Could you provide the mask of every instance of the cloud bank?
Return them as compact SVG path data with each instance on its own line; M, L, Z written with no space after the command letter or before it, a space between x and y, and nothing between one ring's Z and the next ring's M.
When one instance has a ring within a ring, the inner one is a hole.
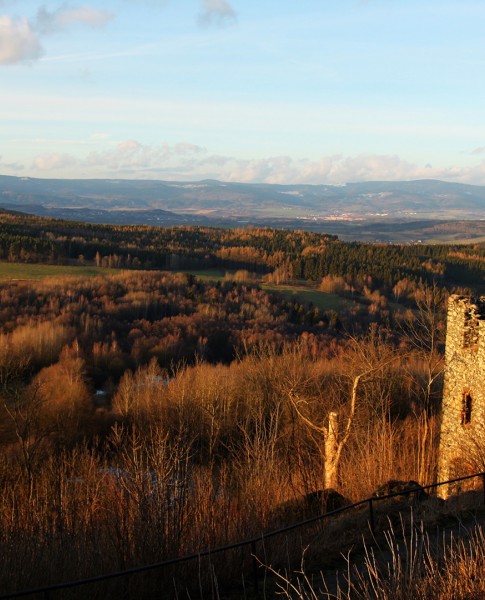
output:
M0 64L6 65L24 61L34 60L39 58L42 54L43 50L37 35L29 22L26 18L14 19L8 16L0 16Z
M471 167L432 167L428 165L421 166L392 155L377 155L365 154L354 156L331 155L315 160L283 156L249 159L212 154L202 147L185 142L175 144L145 145L136 140L129 139L100 151L92 152L82 158L57 153L37 156L29 167L33 175L62 177L69 176L119 178L156 178L169 180L192 181L204 179L216 179L233 182L288 184L341 184L356 181L436 179L481 185L485 185L485 160Z

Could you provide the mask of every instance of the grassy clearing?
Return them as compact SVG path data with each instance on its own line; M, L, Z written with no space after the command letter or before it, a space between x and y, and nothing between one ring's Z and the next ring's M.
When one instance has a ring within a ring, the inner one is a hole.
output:
M53 265L4 262L0 262L0 280L24 280L41 279L47 277L79 276L82 277L94 277L98 275L105 275L119 273L120 271L116 269L103 268L92 266L75 266Z
M323 292L317 290L313 287L304 285L303 283L281 285L265 284L260 281L256 280L263 290L274 293L280 293L285 299L290 300L295 299L301 302L310 303L322 310L339 310L349 303L348 300L341 298L337 295ZM203 280L224 281L227 274L232 275L234 271L227 271L223 269L206 269L204 270L186 270L180 272L190 273Z
M5 262L0 262L0 281L11 280L30 280L48 277L78 276L83 277L94 277L100 275L109 275L119 273L119 270L92 266L74 266L52 265ZM334 294L325 293L301 284L295 285L280 285L260 284L263 290L282 294L287 299L296 299L302 302L310 303L322 310L337 310L342 308L348 301ZM206 281L223 281L227 274L234 273L223 269L206 269L201 271L194 270L180 271L186 273L191 273Z
M307 303L311 303L318 308L322 310L337 310L342 308L348 301L334 294L327 293L316 290L310 287L285 285L276 286L263 284L261 287L267 291L280 293L287 299L295 299Z
M184 270L177 271L177 272L190 274L194 275L198 278L205 281L224 281L226 273L233 273L233 271L228 271L221 269L213 268L215 269L210 269L196 270L192 269Z

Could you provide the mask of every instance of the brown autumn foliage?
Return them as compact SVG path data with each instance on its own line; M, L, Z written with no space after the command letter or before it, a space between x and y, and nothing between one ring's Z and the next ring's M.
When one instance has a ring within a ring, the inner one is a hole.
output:
M331 327L329 316L310 307L269 295L255 286L233 282L204 283L189 276L147 272L131 272L105 278L52 280L4 284L0 314L4 316L0 347L2 390L0 477L0 589L11 590L123 569L229 543L283 524L280 506L323 488L325 456L321 435L306 425L300 415L317 424L325 424L331 410L347 419L353 383L364 356L375 365L360 382L347 443L343 449L339 471L339 490L352 501L369 495L378 484L391 478L432 480L435 465L433 438L436 428L432 402L422 396L426 373L423 349L398 339L376 323L366 336L346 337ZM233 578L237 560L228 558L220 581ZM104 407L94 402L95 388L105 389ZM207 585L193 576L197 586ZM426 437L422 434L426 415Z

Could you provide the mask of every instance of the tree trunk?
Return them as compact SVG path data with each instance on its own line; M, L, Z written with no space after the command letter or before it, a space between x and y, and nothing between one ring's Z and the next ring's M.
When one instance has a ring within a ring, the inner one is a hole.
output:
M330 488L337 489L338 485L338 466L340 451L339 453L338 432L338 414L335 412L330 412L329 415L328 428L325 429L325 437L324 480L324 489L328 489Z

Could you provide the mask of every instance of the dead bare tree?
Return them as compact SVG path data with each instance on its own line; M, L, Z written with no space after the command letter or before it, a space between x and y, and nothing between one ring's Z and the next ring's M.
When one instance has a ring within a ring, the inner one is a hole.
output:
M337 411L332 410L328 414L326 423L322 425L316 422L309 414L307 408L308 402L300 392L288 381L287 394L291 404L301 421L309 428L323 437L324 461L324 489L336 489L339 485L339 469L342 453L348 443L356 419L360 398L360 392L364 383L368 383L379 373L383 374L386 370L400 355L373 330L367 337L360 339L349 337L349 349L340 376L345 379L350 380L350 396L345 417L341 409Z

